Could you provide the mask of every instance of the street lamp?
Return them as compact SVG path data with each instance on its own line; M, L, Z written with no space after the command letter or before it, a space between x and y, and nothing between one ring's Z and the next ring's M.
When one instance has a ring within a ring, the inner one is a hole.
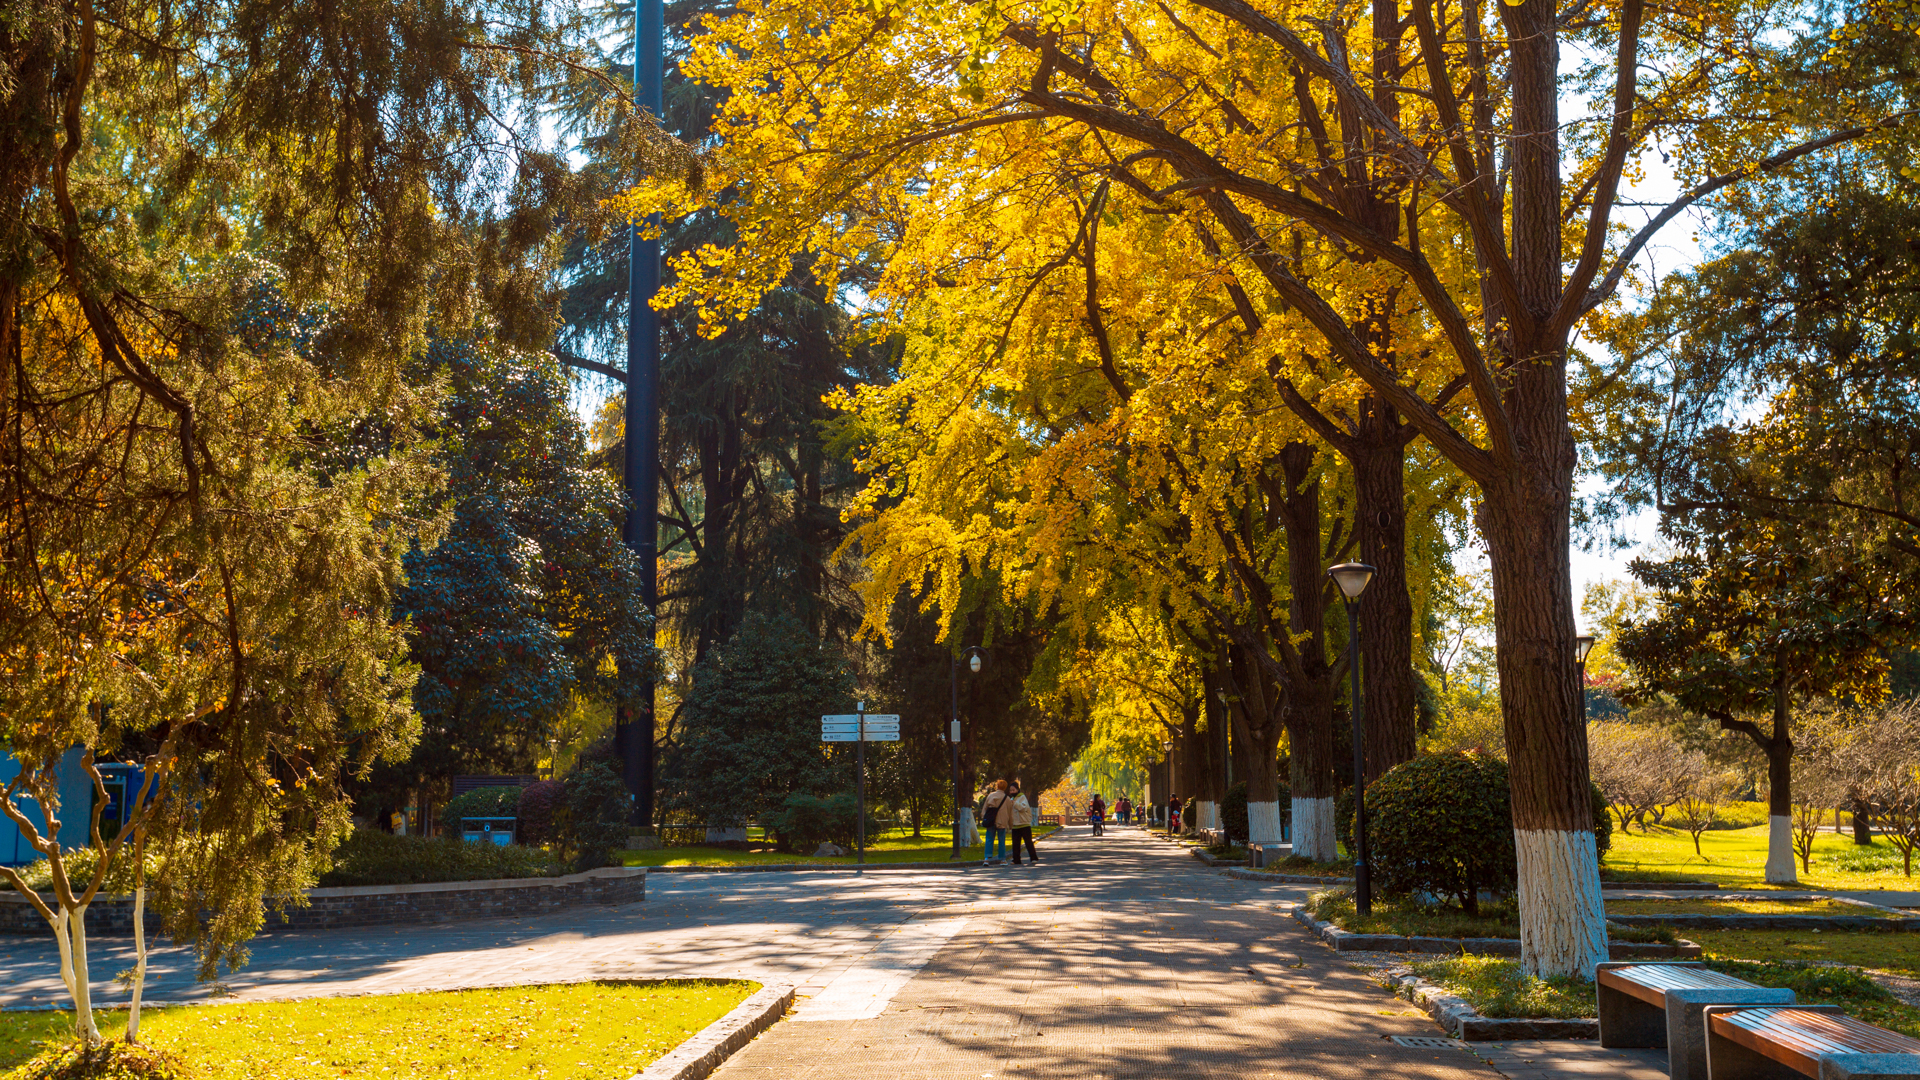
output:
M1173 789L1173 776L1171 766L1171 751L1174 743L1169 739L1164 739L1162 745L1164 760L1163 766L1167 780L1168 794L1168 808L1163 820L1164 830L1167 838L1171 838L1172 805L1173 799L1177 794Z
M1585 671L1587 660L1596 640L1592 634L1579 634L1575 639L1577 660L1580 673L1580 716L1583 726L1587 723L1587 686L1585 676Z
M1376 570L1363 563L1347 562L1330 567L1327 572L1344 595L1349 625L1348 660L1351 678L1353 767L1356 815L1355 830L1355 907L1359 918L1371 917L1371 890L1368 864L1367 819L1365 803L1364 742L1362 726L1362 699L1358 648L1357 602Z
M962 857L964 835L962 826L963 814L970 812L970 805L962 786L959 758L959 747L961 739L961 729L957 708L957 693L958 675L963 662L971 673L979 674L985 666L986 650L979 646L971 646L963 650L954 660L951 672L950 717L948 736L950 751L951 776L955 801L953 825L953 848L951 858L958 859Z

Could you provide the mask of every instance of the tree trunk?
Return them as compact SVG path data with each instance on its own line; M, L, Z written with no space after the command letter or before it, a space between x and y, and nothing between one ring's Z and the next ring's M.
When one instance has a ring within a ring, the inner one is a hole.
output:
M1360 558L1376 570L1359 604L1359 619L1365 630L1358 645L1362 658L1363 725L1366 779L1371 783L1397 764L1413 759L1416 749L1418 699L1412 660L1413 610L1405 569L1406 509L1404 470L1406 439L1391 408L1378 397L1368 396L1361 401L1362 419L1347 458L1354 471Z
M1771 739L1763 745L1768 761L1769 791L1769 840L1765 879L1769 884L1797 884L1796 855L1793 844L1791 762L1793 751L1790 728L1790 699L1784 669L1776 673L1774 711Z
M1270 696L1270 686L1256 657L1243 647L1229 649L1233 658L1232 675L1236 691L1233 712L1234 736L1248 748L1251 760L1246 778L1248 785L1249 843L1281 843L1278 807L1277 747L1283 728L1278 715L1279 709Z
M1855 844L1864 846L1872 844L1871 821L1867 806L1864 800L1855 799L1852 808L1852 824Z
M1562 466L1531 484L1516 483L1489 489L1479 518L1489 552L1496 596L1496 656L1513 788L1513 814L1518 860L1523 966L1531 975L1591 974L1596 964L1608 958L1591 810L1586 741L1581 727L1570 577L1568 495L1571 489L1571 441Z
M1308 480L1315 452L1310 445L1295 442L1283 448L1280 457L1286 489L1280 512L1287 543L1290 598L1287 622L1276 634L1299 640L1288 660L1290 679L1286 716L1290 753L1294 853L1321 862L1337 859L1335 816L1334 668L1328 663L1325 635L1327 586L1320 551L1322 521L1319 484Z

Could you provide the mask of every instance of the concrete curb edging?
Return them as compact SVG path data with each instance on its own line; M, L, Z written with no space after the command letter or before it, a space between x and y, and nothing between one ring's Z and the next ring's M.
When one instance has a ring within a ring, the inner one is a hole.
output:
M1794 915L1789 914L1673 914L1610 915L1608 920L1626 926L1649 926L1664 925L1691 930L1804 930L1817 929L1904 932L1920 931L1920 919L1909 917Z
M794 1002L796 988L790 984L769 984L636 1075L630 1080L702 1080L713 1072L729 1057L782 1017Z
M1354 885L1354 879L1273 873L1239 867L1230 867L1227 871L1228 875L1239 880L1285 884L1318 884L1330 887Z
M1558 1039L1594 1039L1598 1037L1598 1018L1553 1019L1545 1018L1492 1018L1481 1015L1467 1001L1402 969L1390 969L1380 974L1381 981L1398 996L1421 1007L1449 1036L1465 1041L1483 1042Z
M1234 859L1217 857L1199 847L1190 848L1190 854L1195 858L1212 867L1245 867L1247 862L1246 858Z
M1462 953L1475 955L1520 956L1519 939L1491 938L1453 938L1383 934L1358 934L1335 927L1328 921L1316 920L1306 914L1302 908L1295 906L1291 911L1292 917L1337 951L1410 952L1450 955ZM1698 957L1703 952L1699 945L1683 939L1675 945L1651 943L1609 942L1609 957L1615 960L1654 958Z

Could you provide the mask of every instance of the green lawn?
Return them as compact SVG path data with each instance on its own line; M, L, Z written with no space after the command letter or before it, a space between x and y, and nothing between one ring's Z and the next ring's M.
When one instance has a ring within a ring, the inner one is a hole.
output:
M1317 894L1307 903L1308 914L1354 933L1463 938L1519 938L1520 929L1517 905L1513 900L1481 903L1479 915L1471 915L1452 907L1428 906L1393 897L1376 897L1369 918L1357 918L1350 892L1339 890ZM1612 930L1609 935L1616 940L1649 943L1671 943L1676 935L1666 927L1629 927Z
M1409 966L1415 974L1467 1000L1482 1015L1496 1017L1565 1018L1594 1016L1597 1008L1593 983L1567 976L1542 980L1522 974L1517 960L1492 957L1463 956L1455 958L1417 961ZM1801 1004L1837 1005L1860 1019L1911 1035L1920 1035L1920 1010L1906 1005L1858 971L1798 962L1758 962L1720 957L1709 960L1709 965L1763 986L1793 989Z
M745 852L690 844L647 851L625 850L614 852L615 857L625 866L666 867L670 866L809 865L847 866L855 864L855 856L825 857L764 851ZM951 836L926 831L921 838L915 839L909 834L892 834L870 840L866 852L866 863L873 864L949 861L952 850ZM964 850L963 859L977 862L983 858L983 850L979 845ZM1058 826L1035 826L1035 838L1040 839L1058 830Z
M314 1077L577 1078L631 1077L760 988L750 982L701 980L669 983L613 982L143 1010L142 1042L177 1056L196 1080L307 1080ZM23 1066L45 1042L63 1043L71 1018L64 1013L0 1013L0 1065L9 1080L29 1073ZM125 1011L100 1012L103 1033L112 1038L125 1030Z
M1768 914L1897 918L1889 913L1829 900L1606 900L1606 909L1609 914L1634 915L1683 914L1729 915L1740 914Z
M1649 833L1616 831L1602 870L1610 880L1706 880L1737 888L1768 888L1764 881L1768 829L1763 825L1745 829L1708 831L1701 836L1701 855L1695 855L1691 838L1683 832L1657 827ZM1853 843L1850 835L1837 835L1828 830L1817 837L1810 870L1800 874L1800 886L1812 889L1886 889L1903 890L1920 889L1920 876L1905 878L1898 852L1883 841L1863 848Z

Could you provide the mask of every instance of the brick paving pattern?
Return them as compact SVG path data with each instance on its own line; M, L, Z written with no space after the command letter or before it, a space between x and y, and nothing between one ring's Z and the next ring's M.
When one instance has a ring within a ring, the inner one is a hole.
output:
M1077 828L1043 843L1039 867L792 874L652 874L645 903L447 925L280 932L256 940L250 965L223 978L226 990L240 1000L459 988L587 979L707 975L793 982L803 995L792 1014L721 1067L723 1080L824 1077L840 1080L1160 1078L1466 1078L1592 1076L1656 1080L1665 1070L1584 1042L1429 1050L1398 1045L1389 1037L1439 1035L1431 1021L1305 934L1281 909L1314 887L1239 881L1129 827L1096 839ZM0 937L0 1008L50 1004L59 998L57 963L49 936ZM152 959L149 1001L205 998L182 951L161 948ZM93 962L100 1001L124 997L110 976L130 964L126 939L96 939Z

